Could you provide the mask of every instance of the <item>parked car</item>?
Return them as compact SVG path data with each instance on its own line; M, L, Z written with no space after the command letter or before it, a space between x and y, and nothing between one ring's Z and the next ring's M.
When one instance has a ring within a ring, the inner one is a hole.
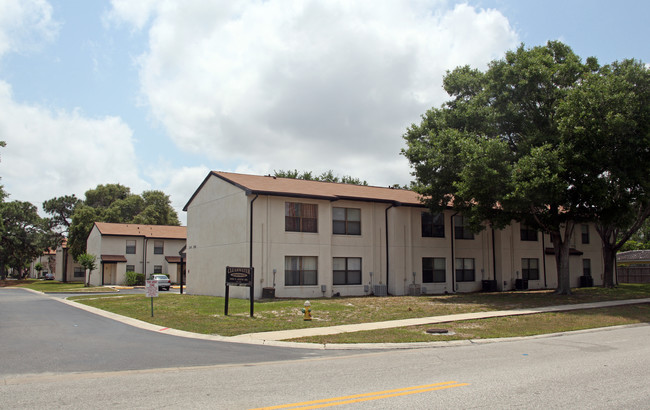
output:
M44 279L47 280L54 280L54 275L51 273L47 273L44 275Z
M160 290L166 290L168 291L170 289L171 283L169 279L166 275L159 274L155 274L152 279L157 281L159 291Z

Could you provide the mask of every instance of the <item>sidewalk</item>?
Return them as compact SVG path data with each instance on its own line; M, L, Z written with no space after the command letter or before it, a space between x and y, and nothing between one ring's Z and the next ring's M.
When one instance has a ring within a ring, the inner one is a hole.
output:
M279 341L303 337L338 334L342 333L402 327L421 325L434 324L457 321L498 317L524 315L542 313L587 309L645 303L650 303L650 298L637 299L597 302L578 304L550 306L535 308L469 313L438 316L356 324L309 328L244 334L228 338L233 341L257 343L271 341Z

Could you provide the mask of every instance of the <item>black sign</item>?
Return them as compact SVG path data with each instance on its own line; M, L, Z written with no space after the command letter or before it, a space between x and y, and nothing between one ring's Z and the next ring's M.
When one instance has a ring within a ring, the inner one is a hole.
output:
M249 267L226 267L226 285L243 286L251 286L252 280L252 275L253 269Z

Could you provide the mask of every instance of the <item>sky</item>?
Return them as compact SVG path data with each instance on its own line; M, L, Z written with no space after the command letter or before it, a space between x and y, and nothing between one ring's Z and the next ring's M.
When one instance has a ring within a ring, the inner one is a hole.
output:
M529 48L557 39L569 45L582 59L595 56L602 65L631 57L650 64L650 2L643 0L470 0L466 1L424 0L275 0L233 1L178 0L0 0L0 139L8 144L0 150L0 181L11 200L28 201L40 207L45 199L74 194L83 200L85 192L100 184L119 183L139 194L146 190L163 190L185 224L184 206L210 170L266 175L280 169L353 176L376 186L405 185L412 179L408 163L399 151L405 147L402 135L428 108L440 106L447 98L441 84L446 71L465 64L484 70L488 63L522 44Z

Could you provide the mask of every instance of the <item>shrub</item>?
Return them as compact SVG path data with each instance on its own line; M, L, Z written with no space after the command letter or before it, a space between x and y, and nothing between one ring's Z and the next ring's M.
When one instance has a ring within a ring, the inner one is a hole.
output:
M132 271L127 271L126 274L126 285L129 286L144 286L145 284L145 275L141 273L137 273Z

